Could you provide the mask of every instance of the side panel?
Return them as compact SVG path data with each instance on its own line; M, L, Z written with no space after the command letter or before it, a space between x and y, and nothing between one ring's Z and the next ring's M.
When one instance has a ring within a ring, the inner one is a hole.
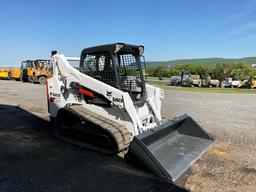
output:
M49 109L50 115L52 117L56 117L59 109L63 108L67 103L62 94L61 91L60 87L62 86L60 81L56 80L58 79L54 77L47 80L49 81L47 83L48 89L47 88L48 94Z
M11 70L11 77L15 79L19 79L20 77L20 68L14 68L12 69Z
M9 76L7 71L2 71L4 72L0 72L0 78L8 78Z

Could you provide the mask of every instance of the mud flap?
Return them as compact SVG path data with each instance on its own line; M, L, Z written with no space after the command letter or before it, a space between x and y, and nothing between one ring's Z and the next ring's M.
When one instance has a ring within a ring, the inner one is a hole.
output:
M166 178L174 182L204 153L206 152L209 147L213 144L213 140L190 116L186 115L181 115L177 120L173 121L169 121L156 128L152 130L147 131L137 136L136 135L130 145L130 152L144 164L148 168L155 174Z

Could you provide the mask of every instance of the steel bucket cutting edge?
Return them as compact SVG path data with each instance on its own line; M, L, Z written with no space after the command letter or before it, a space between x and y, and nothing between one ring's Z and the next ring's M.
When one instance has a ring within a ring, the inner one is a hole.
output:
M186 115L182 115L175 121L169 121L154 129L146 131L139 135L135 136L133 140L130 145L129 153L131 153L145 165L149 169L155 174L166 178L174 182L199 158L212 146L214 141L190 116Z

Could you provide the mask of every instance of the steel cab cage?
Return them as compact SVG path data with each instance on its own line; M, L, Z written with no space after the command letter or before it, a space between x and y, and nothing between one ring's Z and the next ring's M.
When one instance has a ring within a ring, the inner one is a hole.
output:
M80 59L80 66L79 68L80 72L84 73L112 86L116 88L125 92L128 92L133 100L135 105L139 106L145 103L145 96L146 96L144 75L143 74L143 66L140 58L144 51L144 46L132 45L121 43L116 43L114 44L108 44L100 46L96 46L88 48L83 49ZM86 70L85 61L90 56L98 57L102 56L102 55L108 59L110 63L111 67L110 73L99 72L105 70L106 62L104 68L99 69L99 61L93 64L95 65L94 71L98 72L92 72L92 69ZM133 77L135 72L137 74L136 81L139 85L140 89L141 89L139 98L135 98L134 93L135 91L131 90L131 86L136 86L134 82L130 82L132 81L126 78Z
M36 66L35 63L35 61L33 60L24 60L26 61L22 61L21 64L21 69L25 69L32 68Z

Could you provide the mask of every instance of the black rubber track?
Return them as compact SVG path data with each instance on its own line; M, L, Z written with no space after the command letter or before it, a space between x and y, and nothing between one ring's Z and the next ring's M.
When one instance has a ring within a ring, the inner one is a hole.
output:
M85 108L80 105L74 105L67 107L63 108L58 114L54 128L54 133L57 138L79 146L84 147L88 149L100 152L104 154L112 155L126 150L128 147L132 139L132 134L128 132L125 126L106 118L91 111Z

